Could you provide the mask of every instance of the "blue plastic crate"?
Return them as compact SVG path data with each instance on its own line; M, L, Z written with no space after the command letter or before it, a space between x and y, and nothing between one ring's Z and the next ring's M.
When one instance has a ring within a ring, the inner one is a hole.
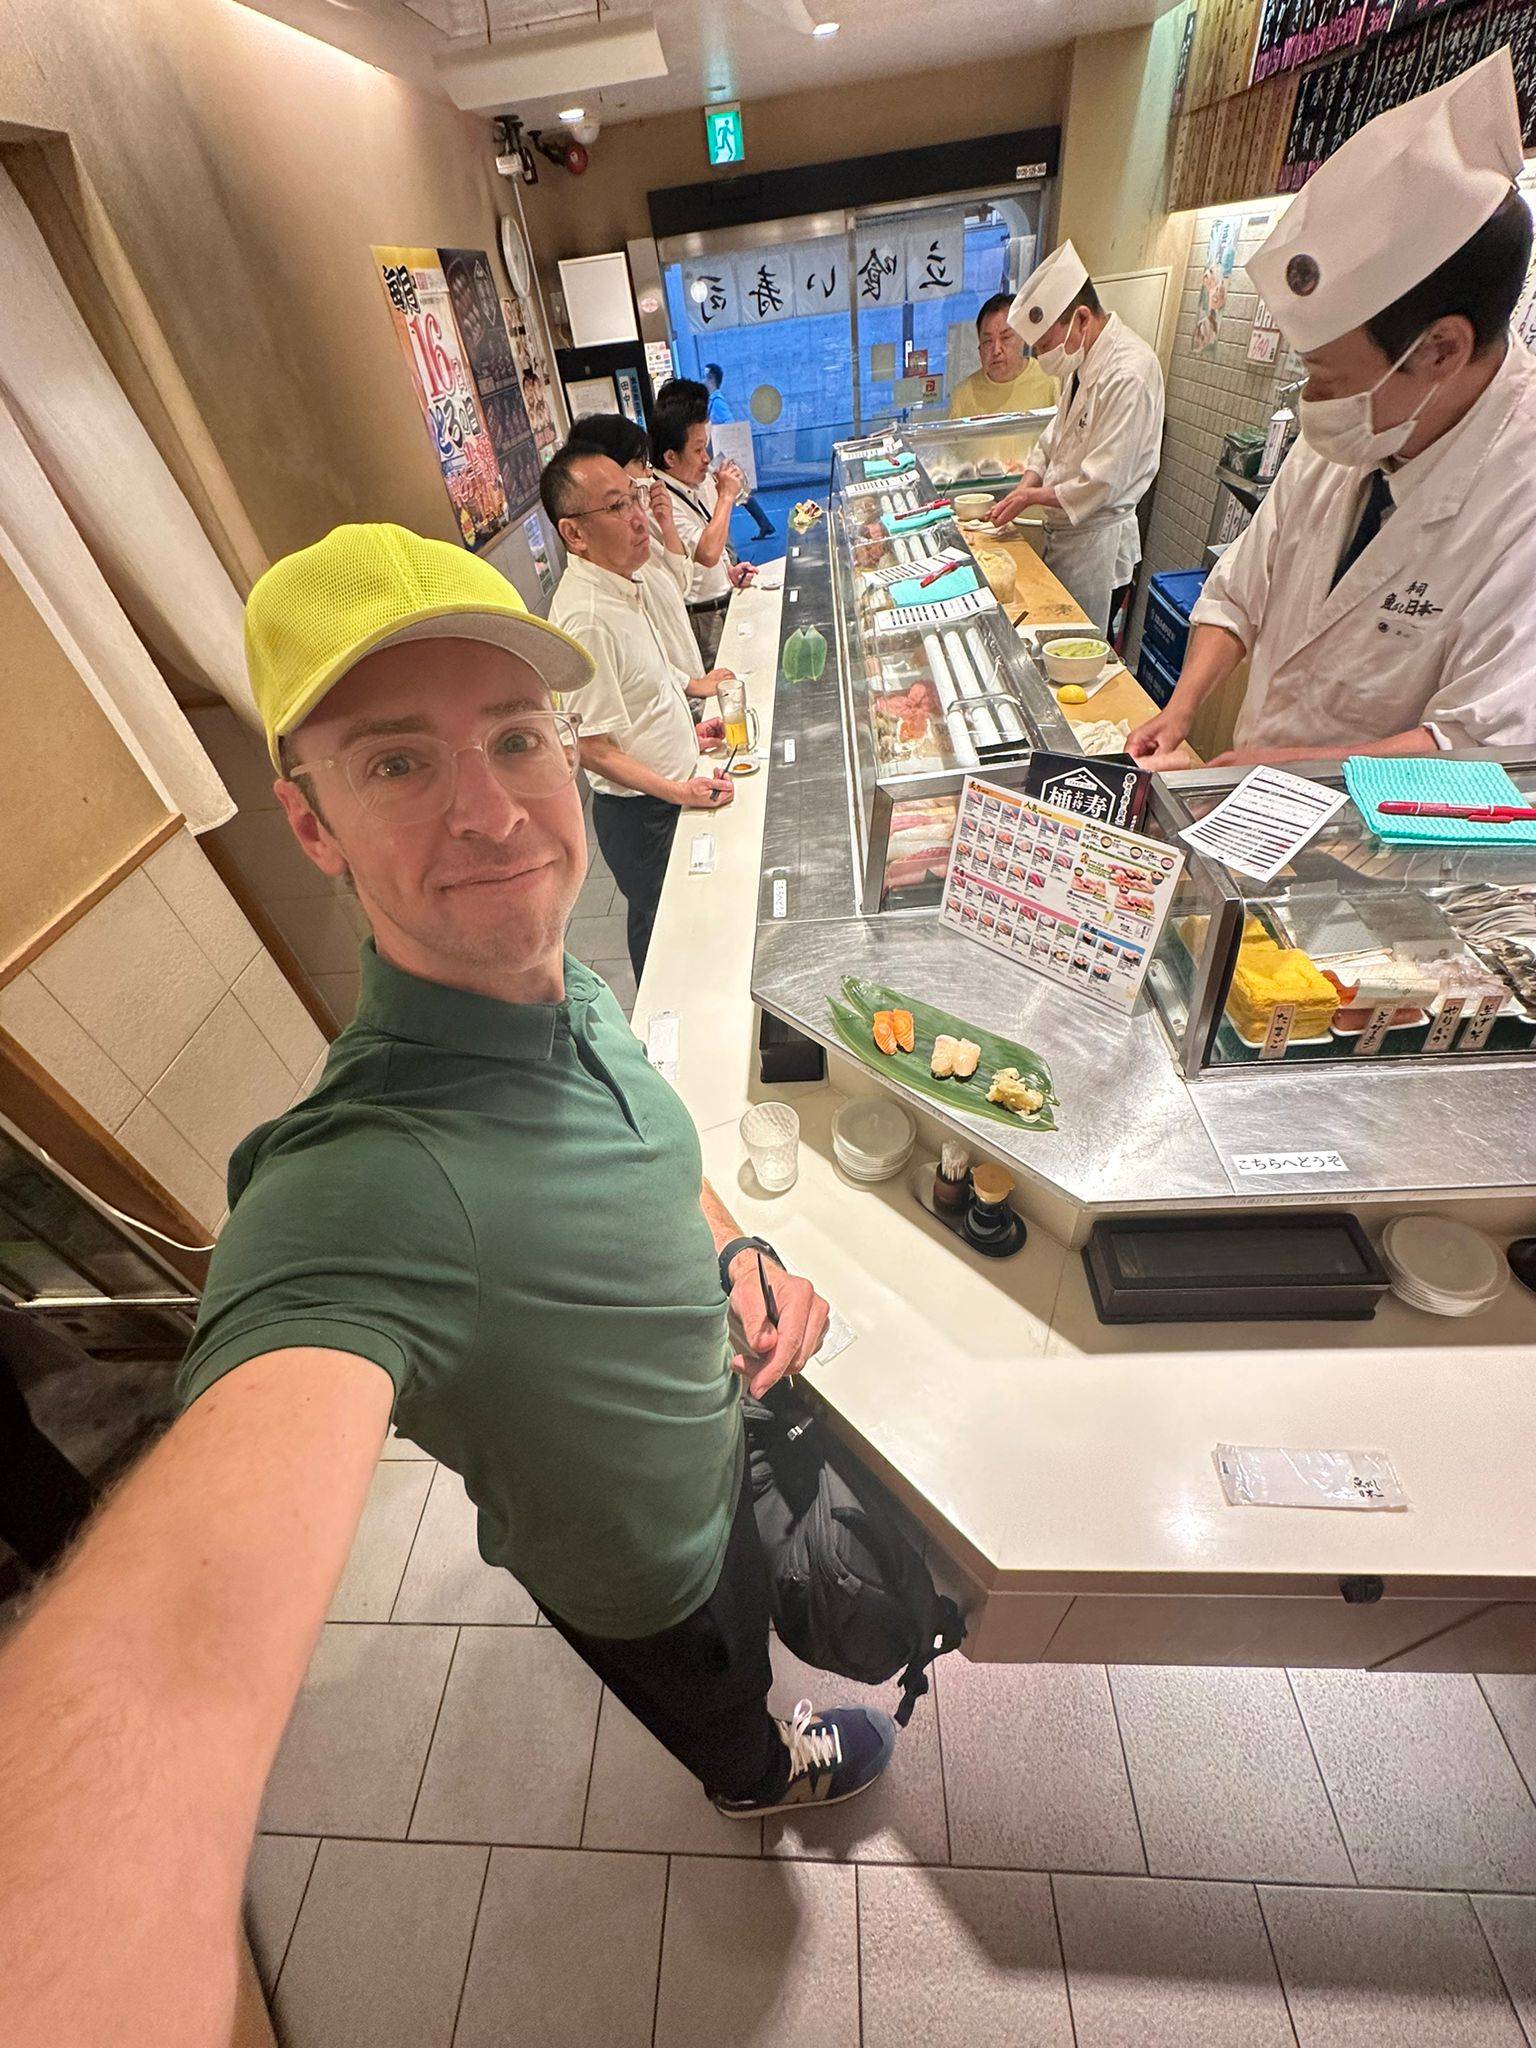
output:
M1163 572L1150 578L1149 595L1142 626L1142 645L1149 650L1160 664L1177 674L1182 667L1187 645L1191 612L1200 594L1209 571L1205 568L1186 571Z
M1178 666L1170 667L1158 659L1148 645L1145 633L1137 664L1137 678L1142 687L1160 708L1166 706L1172 696L1178 677Z

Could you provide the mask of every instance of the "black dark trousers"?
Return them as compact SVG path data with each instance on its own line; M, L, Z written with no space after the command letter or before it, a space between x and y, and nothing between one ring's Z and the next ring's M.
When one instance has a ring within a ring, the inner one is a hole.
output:
M599 846L627 904L627 945L632 967L637 983L643 972L680 808L647 795L620 797L595 792L592 799L593 822Z
M67 1342L21 1313L0 1309L0 1535L33 1571L41 1572L51 1565L90 1512L96 1497L95 1488L34 1424L9 1362L45 1358Z
M719 1580L709 1599L683 1622L659 1634L632 1640L587 1636L551 1613L547 1618L625 1706L703 1784L706 1792L740 1798L772 1796L786 1779L787 1754L765 1704L772 1681L768 1644L770 1622L766 1570L752 1509L749 1476L745 1474Z

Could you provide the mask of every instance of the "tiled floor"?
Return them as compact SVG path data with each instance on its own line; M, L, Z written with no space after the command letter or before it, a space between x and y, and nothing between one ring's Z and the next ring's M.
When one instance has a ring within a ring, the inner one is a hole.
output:
M1487 2048L1536 2040L1536 1806L1522 1769L1536 1763L1536 1679L1378 1674L945 1664L877 1790L841 1810L761 1827L726 1822L564 1645L513 1581L478 1562L471 1510L455 1477L394 1441L380 1466L351 1560L270 1783L249 1885L253 1934L286 2048L1045 2048ZM776 1707L862 1694L810 1673L775 1648Z
M625 904L594 840L588 809L589 870L566 938L570 954L589 966L610 984L627 1017L632 1011L637 989L627 953Z

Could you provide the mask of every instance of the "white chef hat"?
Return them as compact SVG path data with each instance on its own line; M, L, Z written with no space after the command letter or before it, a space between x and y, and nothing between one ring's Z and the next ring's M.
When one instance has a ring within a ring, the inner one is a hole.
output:
M1521 129L1510 53L1507 46L1452 81L1370 121L1323 163L1246 267L1289 345L1303 353L1319 348L1367 321L1431 274L1477 232L1504 200L1522 167Z
M1088 279L1088 272L1071 241L1067 240L1039 265L1021 287L1008 312L1008 325L1031 347L1067 310Z

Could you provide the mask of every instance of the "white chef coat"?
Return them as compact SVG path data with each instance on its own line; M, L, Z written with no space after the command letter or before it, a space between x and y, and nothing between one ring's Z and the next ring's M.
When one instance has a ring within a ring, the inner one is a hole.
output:
M1417 458L1388 473L1395 502L1380 531L1330 592L1330 582L1363 503L1366 471L1328 462L1298 442L1246 532L1222 555L1192 613L1192 623L1222 625L1241 639L1250 657L1250 679L1235 733L1236 746L1348 748L1426 725L1443 748L1536 744L1536 491L1536 359L1514 339L1498 372L1465 419Z
M699 677L705 668L686 605L686 596L691 584L693 566L687 555L670 553L653 530L649 560L639 572L643 598L670 662L689 677Z
M718 500L718 489L714 475L710 472L698 486L684 485L674 478L663 477L664 487L670 492L676 529L692 565L690 585L686 593L688 603L694 605L711 601L730 594L731 587L727 569L735 558L727 545L716 564L706 568L692 561L699 539L713 516Z
M1164 380L1155 352L1113 312L1065 391L1057 412L1039 439L1027 465L1058 495L1062 509L1047 508L1043 558L1099 629L1106 630L1112 592L1132 579L1141 551L1135 508L1155 477L1159 463L1164 417Z
M577 641L593 659L595 673L589 682L562 695L562 706L580 714L580 734L590 738L610 733L625 753L672 780L687 780L697 773L698 757L695 729L685 687L687 676L670 661L646 604L640 578L628 578L571 553L551 604L548 620ZM623 798L638 794L588 771L594 791Z

